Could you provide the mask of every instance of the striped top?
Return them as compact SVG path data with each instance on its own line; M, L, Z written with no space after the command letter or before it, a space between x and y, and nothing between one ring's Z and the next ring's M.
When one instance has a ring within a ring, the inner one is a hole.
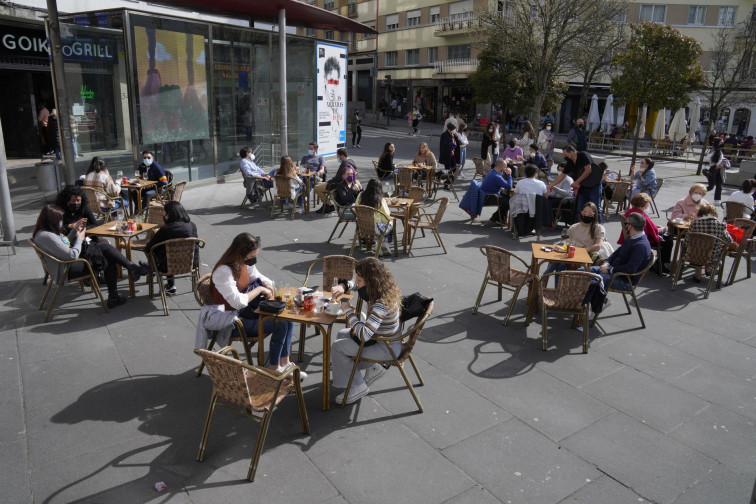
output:
M399 315L399 311L390 312L388 307L379 300L371 305L367 314L366 320L362 322L359 317L352 308L346 309L345 316L348 324L352 329L352 334L364 341L370 340L373 336L381 336L388 337L398 335L401 329Z
M102 191L111 196L116 197L120 195L121 188L120 185L120 180L114 181L108 173L104 171L98 172L93 171L85 175L84 186L94 188ZM98 194L98 198L101 204L112 206L111 202L105 196Z

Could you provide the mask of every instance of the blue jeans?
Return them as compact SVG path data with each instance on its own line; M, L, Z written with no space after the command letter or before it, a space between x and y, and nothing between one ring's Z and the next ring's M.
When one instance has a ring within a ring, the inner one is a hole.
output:
M575 212L575 218L574 222L580 222L580 217L583 206L589 202L593 202L596 206L598 210L599 223L602 223L601 206L602 185L601 183L596 186L590 188L581 186L577 194L577 206Z
M463 169L466 161L466 147L461 147L460 150L460 163L462 167Z
M611 286L614 289L627 291L632 290L632 285L628 281L623 278L615 278L615 279ZM598 273L602 278L604 287L605 289L609 288L608 283L613 275L606 273L600 273L600 266L591 266L591 273Z
M278 366L281 358L289 356L293 334L294 322L285 322L279 321L269 318L263 324L263 329L265 333L272 333L269 349L269 356L268 360L269 364ZM239 312L239 316L244 328L247 338L253 340L257 338L258 332L259 322L257 318L244 318L244 309ZM240 336L236 328L231 333L232 337Z

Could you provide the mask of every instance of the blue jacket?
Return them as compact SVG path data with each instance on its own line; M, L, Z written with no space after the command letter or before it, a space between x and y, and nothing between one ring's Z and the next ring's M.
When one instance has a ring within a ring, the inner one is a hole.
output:
M144 179L145 175L147 180L154 181L158 182L157 186L160 187L167 184L168 182L166 174L163 168L158 162L153 160L152 164L148 168L144 163L140 163L138 170Z
M511 189L513 185L511 175L503 176L503 174L499 173L494 169L491 169L480 184L480 190L487 194L497 194L502 188Z
M459 204L460 208L464 210L474 219L481 215L481 212L485 201L486 193L481 190L481 186L479 182L475 180L472 180L468 189Z
M641 193L645 193L652 197L655 197L657 190L657 179L656 174L653 168L650 168L643 172L639 170L633 174L632 180L636 182L636 190Z
M610 273L616 273L618 272L632 274L637 272L645 267L652 256L650 244L645 233L641 233L639 238L632 238L626 239L620 247L609 257L607 261L611 267ZM639 277L631 277L633 285L637 283Z

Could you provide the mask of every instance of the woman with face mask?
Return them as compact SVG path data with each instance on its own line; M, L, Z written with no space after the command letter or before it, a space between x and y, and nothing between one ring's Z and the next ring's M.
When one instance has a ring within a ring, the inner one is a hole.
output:
M63 209L63 226L66 232L69 232L76 227L77 222L83 219L85 227L88 229L98 225L97 221L89 206L88 201L81 187L71 185L64 187L57 197L56 204ZM98 237L91 237L95 241Z
M543 129L539 132L537 142L538 148L541 153L543 153L547 161L549 169L553 163L553 155L555 140L555 136L553 130L553 124L547 121L544 125Z
M362 187L356 176L354 169L350 166L345 169L341 180L337 181L334 188L335 190L335 197L338 204L342 206L350 206L354 204L358 194L362 191Z
M163 218L164 224L155 234L145 247L145 253L148 255L155 246L168 240L193 237L198 238L196 224L191 222L189 216L184 208L179 202L169 201L164 206L165 214ZM155 251L154 255L157 268L162 272L166 272L166 264L165 247L158 247ZM173 275L167 276L165 288L166 295L174 295L177 291L175 285ZM199 265L199 245L195 245L194 261L193 265L196 269Z
M671 256L673 241L671 234L663 227L657 226L647 214L651 206L651 198L648 194L642 193L638 193L631 198L630 202L632 206L624 213L625 217L629 217L631 213L638 213L643 216L646 220L644 231L652 248L659 247L661 254L660 260L663 267L662 273L668 273L670 269L665 265L671 261ZM624 233L621 233L617 242L620 246L626 239ZM659 271L655 266L654 271Z
M570 226L566 231L566 240L572 245L578 247L585 248L594 260L598 260L600 254L608 258L611 253L611 247L605 240L605 228L598 221L598 209L594 203L588 202L582 208L579 222ZM568 265L564 263L550 263L545 272L550 273L556 271L562 271L567 269Z
M494 123L488 123L483 131L483 138L481 144L481 159L485 160L489 159L491 146L494 144L494 134L495 130Z
M256 266L261 248L260 238L247 233L238 234L213 268L211 290L214 304L224 304L227 311L236 310L243 325L246 336L253 341L257 338L259 325L258 321L259 315L255 313L262 299L272 299L275 295L271 280L258 271ZM264 333L272 333L269 349L268 365L271 370L281 372L294 365L290 360L290 350L294 323L277 321L271 318L264 322L263 327ZM238 330L234 329L231 334L231 338L239 336ZM301 373L302 380L307 375Z
M702 184L693 184L689 190L689 195L677 202L670 217L671 220L678 219L694 221L698 218L698 210L701 205L706 205L710 203L703 197L708 193L706 187Z
M39 248L59 260L71 260L81 257L90 260L94 270L98 269L90 257L105 258L101 264L105 282L109 292L107 303L108 308L113 308L126 302L126 298L120 296L117 290L117 270L119 265L127 270L135 282L142 276L149 272L149 267L145 264L137 265L128 260L117 250L105 240L86 242L86 223L83 219L77 220L69 230L64 225L64 211L60 206L48 204L40 211L32 236L33 241ZM67 280L60 277L65 273L65 267L46 259L48 268L52 276L52 280L59 283ZM69 271L68 278L74 278L82 275L86 266L80 262L72 265Z
M654 170L654 161L649 158L643 158L640 163L640 169L636 172L634 164L631 168L630 173L630 177L634 184L632 195L635 195L639 193L644 193L652 197L656 196L657 188L656 173Z

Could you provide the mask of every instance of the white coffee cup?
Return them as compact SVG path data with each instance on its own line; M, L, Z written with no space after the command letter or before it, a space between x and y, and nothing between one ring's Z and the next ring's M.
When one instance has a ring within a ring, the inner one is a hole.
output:
M340 310L340 305L337 303L329 303L326 308L326 312L331 315L337 315Z

